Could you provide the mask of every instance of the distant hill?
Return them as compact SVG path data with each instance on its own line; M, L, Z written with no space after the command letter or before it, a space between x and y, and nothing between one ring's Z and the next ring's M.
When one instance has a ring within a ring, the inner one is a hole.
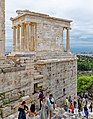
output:
M77 46L79 47L72 46L71 48L71 52L76 54L83 53L88 53L92 52L93 54L93 47L85 46L87 47L83 46ZM6 46L6 51L5 49L6 53L7 53L12 51L12 47L10 46Z
M72 45L71 50L72 53L78 53L76 54L81 53L91 53L89 52L93 53L93 47L89 46L83 46L73 47Z

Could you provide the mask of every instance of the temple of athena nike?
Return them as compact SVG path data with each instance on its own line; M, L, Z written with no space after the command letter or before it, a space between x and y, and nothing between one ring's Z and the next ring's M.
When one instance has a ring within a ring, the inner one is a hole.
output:
M13 50L9 55L5 56L5 0L0 0L0 119L8 119L7 117L17 111L17 107L14 105L16 105L21 102L24 97L29 97L28 100L28 104L33 99L37 100L38 93L41 89L42 90L47 94L52 93L56 100L57 101L67 96L73 96L71 97L77 96L77 57L70 52L70 38L71 22L73 21L58 18L52 17L48 15L39 13L32 12L28 10L18 10L16 11L17 15L15 18L11 18L12 26L11 25L13 32ZM65 45L64 43L64 39L66 43Z

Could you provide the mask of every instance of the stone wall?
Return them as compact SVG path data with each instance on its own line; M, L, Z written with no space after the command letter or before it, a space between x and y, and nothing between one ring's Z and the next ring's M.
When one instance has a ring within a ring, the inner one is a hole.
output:
M0 58L1 60L4 56L5 48L5 0L0 0Z
M55 52L58 51L63 53L63 43L62 39L63 41L63 37L62 35L63 29L61 25L59 24L61 23L56 23L55 21L51 20L46 20L48 19L44 20L42 19L43 22L42 22L38 24L37 25L37 45L36 50L41 52L41 51L45 52L43 51L49 51L47 52L52 51L50 52L55 51Z
M38 104L38 100L37 99L39 90L44 90L45 94L50 93L52 93L55 98L55 99L58 103L60 100L61 99L67 96L72 96L72 98L77 96L77 73L77 58L73 55L68 56L70 57L65 56L62 58L58 58L52 59L54 58L43 60L36 60L36 55L34 54L23 54L25 55L20 54L16 54L12 60L15 61L13 65L6 67L0 67L0 107L1 117L3 117L5 118L11 114L15 112L16 112L18 107L14 108L14 106L18 104L21 100L22 102L22 97L27 96L28 96L31 98L30 103L32 99L33 99L37 100L37 104ZM8 56L8 60L10 58L12 57Z
M57 101L58 100L59 100L64 97L72 96L72 98L77 97L77 79L76 81L77 77L77 60L74 56L74 59L73 57L67 58L65 56L65 60L64 58L62 59L55 59L41 60L37 62L36 66L38 71L42 73L45 76L43 77L47 77L47 80L45 82L47 91L46 89L47 94L48 93L52 93Z
M10 115L10 114L15 112L16 110L12 108L19 103L18 102L22 101L22 97L27 96L32 96L33 91L34 93L33 83L34 77L33 79L34 67L34 56L21 56L17 55L19 56L15 56L16 60L20 60L19 61L18 65L17 63L15 64L14 62L14 64L7 67L7 63L5 67L0 67L0 109L1 115L2 117L6 117Z

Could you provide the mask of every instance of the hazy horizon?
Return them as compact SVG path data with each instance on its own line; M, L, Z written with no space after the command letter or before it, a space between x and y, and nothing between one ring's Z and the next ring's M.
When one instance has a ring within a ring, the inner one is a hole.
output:
M71 53L76 53L74 54L82 53L86 52L84 53L92 53L93 55L93 47L90 47L89 45L89 47L85 45L86 46L81 46L75 47L77 46L72 45L70 49ZM12 47L10 46L6 46L6 53L10 53L12 51Z

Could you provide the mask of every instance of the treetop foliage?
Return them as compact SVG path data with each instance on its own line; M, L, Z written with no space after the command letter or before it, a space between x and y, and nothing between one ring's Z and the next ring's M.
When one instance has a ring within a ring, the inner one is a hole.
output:
M91 88L91 87L93 84L93 76L79 76L78 78L77 85L77 89L78 93L83 93L90 88Z

